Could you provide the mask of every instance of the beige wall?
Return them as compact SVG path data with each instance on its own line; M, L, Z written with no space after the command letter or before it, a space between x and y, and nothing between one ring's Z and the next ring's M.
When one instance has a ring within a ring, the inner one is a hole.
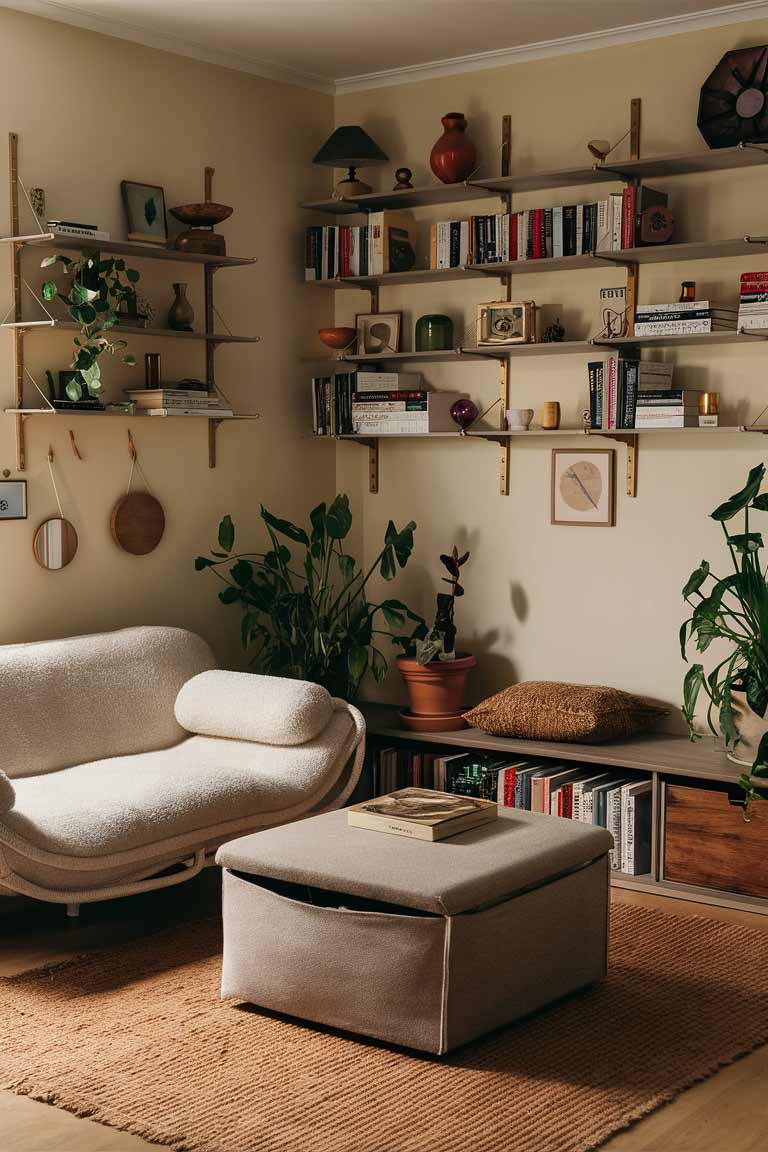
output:
M118 183L125 178L163 185L168 206L202 198L203 165L215 166L214 198L235 206L234 216L223 226L230 254L259 256L256 267L221 271L216 276L217 305L233 333L261 335L257 346L223 347L217 354L218 381L239 410L261 412L261 421L224 425L219 431L219 467L208 468L205 420L142 422L123 418L37 417L27 422L29 520L0 524L0 642L22 641L144 622L165 622L191 627L207 635L227 661L240 661L237 611L218 605L214 579L193 572L193 556L211 546L221 514L231 511L245 543L258 539L260 501L284 515L301 517L315 499L333 494L334 450L306 438L306 370L297 360L304 332L322 325L331 307L324 294L310 295L300 286L301 198L326 185L307 160L332 126L332 98L4 10L0 11L0 138L4 156L7 131L20 133L20 174L27 186L45 187L51 216L93 219L117 237L125 233ZM132 427L146 476L166 509L167 533L155 553L142 559L119 552L109 536L109 513L129 479L126 428ZM53 446L64 511L76 527L81 544L75 561L61 574L42 571L31 556L35 525L56 510L45 458L49 442ZM202 318L201 269L156 262L141 266L143 291L167 312L174 278L187 279L199 322ZM160 349L168 378L203 373L202 347L185 341L130 339L131 350L140 360L146 350ZM45 333L28 338L29 366L35 375L69 365L69 335ZM0 407L11 407L13 390L10 335L0 333ZM0 468L15 469L13 417L0 415ZM143 382L143 369L116 366L109 371L111 396ZM0 312L8 306L7 251L0 254ZM7 232L7 179L0 180L0 217ZM69 447L68 428L74 429L84 462L76 461ZM39 278L35 253L27 258L28 274Z
M370 556L391 516L398 525L411 518L418 522L416 558L397 587L402 597L427 614L438 586L437 553L456 542L473 550L466 572L467 595L457 611L462 645L481 657L475 696L517 679L546 678L608 683L657 696L677 706L683 669L677 648L677 632L683 616L679 588L703 555L724 566L719 533L708 514L722 498L739 487L749 467L764 458L764 440L755 434L704 439L657 435L641 439L638 498L626 498L621 481L626 449L617 447L618 493L617 526L609 530L550 526L550 441L539 438L512 442L509 498L498 496L498 451L485 442L383 443L380 494L367 494L365 453L355 445L338 446L337 486L355 493L364 512L365 550ZM512 170L527 171L587 164L586 140L593 137L619 138L628 126L630 97L643 98L642 154L704 150L696 125L698 92L704 78L727 49L768 41L768 22L714 30L338 97L336 123L361 123L392 158L387 169L371 170L382 188L391 187L393 168L407 163L417 184L431 181L427 160L445 111L464 110L481 154L483 176L498 175L500 116L512 114ZM678 223L676 239L713 239L768 232L765 210L766 175L756 171L652 182L667 189ZM750 423L767 403L765 348L750 347L656 353L674 359L679 383L721 391L724 424ZM513 280L513 293L546 306L545 316L560 315L572 340L596 333L598 288L624 283L621 272L601 271L527 276ZM561 356L514 363L511 387L512 405L539 408L544 398L561 400L564 423L573 423L586 402L586 356ZM449 312L459 333L471 325L476 302L498 298L498 282L473 280L382 291L381 310L403 309L405 341L411 341L414 321L426 311ZM681 279L696 278L700 296L736 300L741 271L768 266L768 253L735 260L641 267L640 299L646 301L676 300ZM488 366L427 366L425 374L436 387L464 389L484 408L498 395L495 368ZM592 200L593 188L516 197L515 208ZM368 305L362 293L338 293L337 316L340 323ZM402 686L395 675L383 687L388 699L402 698ZM579 446L580 439L561 438L558 446ZM447 214L421 210L422 221Z

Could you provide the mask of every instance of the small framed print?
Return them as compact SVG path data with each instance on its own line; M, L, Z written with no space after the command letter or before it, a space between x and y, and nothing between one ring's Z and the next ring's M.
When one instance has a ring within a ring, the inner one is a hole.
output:
M513 302L497 301L477 305L477 343L479 347L503 346L521 343L536 342L536 304L532 301Z
M556 525L611 526L615 525L615 449L597 449L593 451L578 449L552 449L552 462L551 523Z
M27 518L27 485L25 480L0 480L0 520L18 520Z
M132 241L166 245L168 238L164 194L162 187L147 185L131 181L121 181L121 188L126 217L128 239Z
M390 313L378 313L356 314L355 325L358 334L356 354L362 356L391 353L397 353L399 349L402 312L392 312Z

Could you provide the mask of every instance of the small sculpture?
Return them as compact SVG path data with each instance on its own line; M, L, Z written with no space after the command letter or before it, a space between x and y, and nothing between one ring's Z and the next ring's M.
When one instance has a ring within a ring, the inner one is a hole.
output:
M414 188L411 182L412 172L408 167L401 167L396 170L395 175L396 183L393 187L393 191L405 190Z
M631 128L624 133L624 135L612 145L609 140L601 139L593 139L587 142L587 147L589 152L600 163L604 162L608 155L612 152L630 135Z
M565 329L560 323L559 317L557 317L554 323L546 327L540 341L545 343L554 342L563 342L565 337Z
M451 585L451 593L437 593L437 611L434 625L424 641L418 656L418 664L425 665L436 659L444 662L456 659L455 647L456 631L454 620L455 597L464 596L464 589L460 582L460 570L469 558L470 552L459 555L457 547L453 546L451 555L441 554L440 560L449 573L449 578L443 577L443 581Z
M478 419L478 409L472 400L468 398L461 398L452 404L450 411L451 418L458 426L462 433L472 424Z

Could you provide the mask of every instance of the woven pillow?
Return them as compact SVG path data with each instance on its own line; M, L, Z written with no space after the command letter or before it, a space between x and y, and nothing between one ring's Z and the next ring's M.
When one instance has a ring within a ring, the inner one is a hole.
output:
M629 693L609 687L538 681L531 681L512 686L487 699L463 715L468 724L494 735L542 740L590 743L629 737L649 727L665 711Z

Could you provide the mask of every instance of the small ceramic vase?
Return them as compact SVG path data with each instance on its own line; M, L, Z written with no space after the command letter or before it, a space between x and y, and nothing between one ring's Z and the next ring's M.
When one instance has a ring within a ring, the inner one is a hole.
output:
M168 325L172 330L181 331L193 331L194 311L186 295L188 285L181 283L173 283L175 297L168 314Z
M430 352L451 350L453 346L453 323L449 316L438 314L429 314L421 317L417 322L415 329L415 352Z
M541 428L544 430L555 430L559 428L560 422L560 402L548 401L543 404L541 415Z
M467 121L462 113L449 113L442 117L443 133L433 146L430 156L430 165L433 173L444 184L453 184L468 179L477 166L477 153L473 141L466 135Z

